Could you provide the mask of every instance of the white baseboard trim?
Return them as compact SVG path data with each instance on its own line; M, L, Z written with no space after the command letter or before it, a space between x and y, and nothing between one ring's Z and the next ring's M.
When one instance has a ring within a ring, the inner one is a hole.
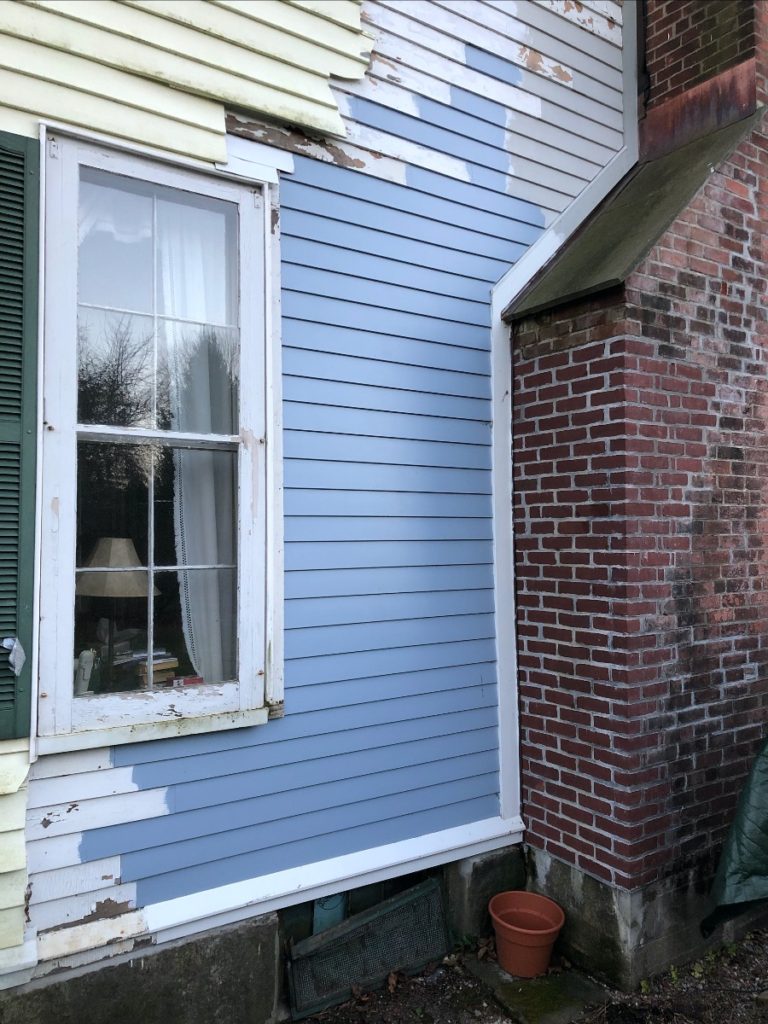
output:
M290 870L151 906L145 909L150 930L156 934L158 943L180 938L201 930L233 923L250 917L319 898L331 893L359 887L397 876L418 871L520 842L523 834L522 818L510 819L495 818L404 841Z
M88 949L104 947L104 956L109 956L109 944L151 935L158 945L327 895L484 853L520 842L523 834L523 820L519 816L507 819L498 817L371 849L153 904L117 917L42 933L37 937L40 962L56 959L64 967L66 960Z

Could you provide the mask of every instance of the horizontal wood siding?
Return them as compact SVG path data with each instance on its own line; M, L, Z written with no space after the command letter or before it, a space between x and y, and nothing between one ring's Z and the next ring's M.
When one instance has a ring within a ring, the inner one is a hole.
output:
M35 122L41 116L209 161L226 161L225 105L259 112L325 133L343 134L345 128L330 88L330 76L360 77L367 67L369 42L360 30L360 5L352 0L334 0L333 4L298 5L278 0L216 0L212 2L165 0L31 0L25 3L0 4L0 85L11 110L5 128L19 131L19 113L27 114L27 133L36 134ZM0 106L0 128L6 115Z
M135 907L493 817L499 814L498 734L491 463L490 288L622 146L620 4L596 0L582 19L569 3L381 2L363 6L364 23L376 39L370 72L364 81L334 83L349 139L332 146L251 119L237 131L296 152L295 171L281 180L286 566L285 586L286 716L261 727L118 747L108 752L46 758L34 768L30 816L31 916L41 929L76 920L86 903L104 901L110 874L120 881L119 898Z

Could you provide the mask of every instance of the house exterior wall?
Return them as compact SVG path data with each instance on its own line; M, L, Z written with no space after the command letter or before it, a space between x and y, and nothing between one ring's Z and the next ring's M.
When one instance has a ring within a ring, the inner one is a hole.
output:
M128 951L148 936L165 940L301 899L324 863L338 865L337 889L375 865L381 877L510 841L518 822L500 814L498 685L515 687L510 673L499 679L495 653L490 288L615 156L625 143L621 11L619 3L381 3L362 7L364 28L373 38L373 56L366 77L354 80L355 59L348 54L332 85L346 137L329 142L297 130L309 117L219 94L214 102L247 108L228 117L229 132L293 152L294 173L281 175L280 193L285 481L285 717L261 727L40 757L31 769L27 818L28 938L39 961L37 975ZM334 22L321 4L268 4L304 14L303 36ZM210 15L253 19L263 5L207 4ZM134 10L178 27L181 7L137 4ZM171 103L169 84L151 81ZM207 91L190 83L195 102ZM152 68L165 60L146 53Z
M719 167L626 281L626 286L519 323L515 333L516 518L523 774L528 842L539 851L540 879L573 879L575 869L610 886L612 904L623 913L625 959L607 952L602 968L630 985L673 959L686 960L694 951L717 856L768 719L765 639L768 623L765 587L766 443L765 299L766 133L760 124ZM589 932L573 931L575 955L589 955Z

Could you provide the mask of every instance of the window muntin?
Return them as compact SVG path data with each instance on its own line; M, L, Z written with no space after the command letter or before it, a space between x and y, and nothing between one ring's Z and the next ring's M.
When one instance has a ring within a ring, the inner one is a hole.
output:
M49 567L63 584L67 597L41 597L41 734L164 719L172 706L174 715L217 714L262 706L264 693L265 543L264 448L265 326L261 192L70 141L59 142L47 169L54 196L48 201L49 241L46 269L51 297L46 311L46 412L44 489L51 502L71 503L70 535L43 536L43 576ZM47 677L56 676L55 697L48 693ZM248 373L249 387L240 395L241 374Z

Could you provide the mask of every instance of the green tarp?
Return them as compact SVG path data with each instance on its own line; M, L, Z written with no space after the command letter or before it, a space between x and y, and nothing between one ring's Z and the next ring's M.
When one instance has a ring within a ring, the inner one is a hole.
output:
M768 739L759 751L739 801L732 826L724 846L712 889L713 910L702 923L702 932L707 936L723 920L737 915L763 901L768 901Z

